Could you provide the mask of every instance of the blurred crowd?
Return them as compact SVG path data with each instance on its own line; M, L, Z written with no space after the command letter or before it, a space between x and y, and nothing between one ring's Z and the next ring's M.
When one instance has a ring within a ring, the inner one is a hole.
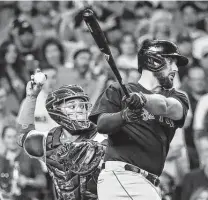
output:
M68 1L0 1L0 8L0 200L2 195L4 199L13 200L19 199L30 200L48 200L54 199L53 194L54 190L44 164L27 156L16 144L18 132L16 126L16 117L24 100L26 83L38 67L47 75L47 81L38 97L35 113L36 130L47 131L58 125L49 117L44 105L49 92L65 84L77 84L83 87L85 91L90 97L93 104L101 92L111 83L116 80L109 67L104 57L100 52L82 19L82 10L86 7L92 7L106 36L116 63L125 83L138 81L140 77L140 67L137 58L137 52L142 42L148 39L162 39L169 40L177 44L181 53L189 58L189 65L179 69L178 76L176 76L174 84L177 89L185 91L189 98L191 108L184 127L178 130L171 144L164 170L161 176L161 182L160 186L164 200L208 200L208 90L207 86L208 80L208 1L185 2L181 1Z

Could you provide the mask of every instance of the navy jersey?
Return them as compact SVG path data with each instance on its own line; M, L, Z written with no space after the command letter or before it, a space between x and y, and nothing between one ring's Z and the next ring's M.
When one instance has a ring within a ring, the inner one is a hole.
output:
M189 107L188 98L184 93L172 89L170 90L164 90L158 93L166 97L171 97L176 99L182 104L183 108L183 116L181 120L175 121L168 118L156 115L150 114L147 110L143 108L142 117L140 121L122 126L113 133L109 133L108 141L108 145L104 161L121 161L129 163L137 166L141 168L157 175L160 175L163 169L165 160L168 152L170 143L174 135L177 128L183 126L187 113ZM117 82L107 88L98 98L95 104L89 117L89 119L95 123L97 123L98 116L103 113L115 113L121 111L125 106L122 100L124 94ZM126 85L127 89L131 92L142 92L145 94L152 94L152 92L147 90L139 84L130 83Z

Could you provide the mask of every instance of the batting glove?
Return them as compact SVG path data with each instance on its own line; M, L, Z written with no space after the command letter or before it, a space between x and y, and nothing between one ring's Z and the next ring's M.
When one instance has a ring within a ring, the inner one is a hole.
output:
M126 108L125 109L121 111L121 116L125 123L132 123L139 122L142 117L142 109L136 110L130 110L128 107Z
M132 92L134 93L130 93L130 97L128 98L124 98L124 99L126 103L127 107L129 107L130 110L139 110L144 107L147 101L148 100L146 98L142 92L138 92L140 93Z

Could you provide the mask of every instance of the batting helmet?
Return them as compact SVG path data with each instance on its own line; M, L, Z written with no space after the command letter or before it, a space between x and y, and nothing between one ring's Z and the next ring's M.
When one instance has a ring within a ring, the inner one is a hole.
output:
M164 57L175 57L177 60L177 65L180 66L184 66L188 64L188 59L180 54L178 49L176 45L173 43L169 41L163 40L146 40L142 45L138 53L138 64L141 68L145 68L153 72L155 72L159 71L164 67L165 63Z
M46 100L46 108L51 118L71 133L75 133L73 132L77 130L82 130L90 127L90 122L88 119L88 115L92 106L89 102L89 97L86 95L81 87L76 85L67 85L61 87L57 90L54 91L50 93L49 94ZM74 99L81 99L84 101L77 103L73 103L75 104L73 105L76 109L76 106L78 104L84 107L85 109L81 113L79 112L75 109L70 112L68 111L67 110L67 106L66 102ZM80 115L85 116L80 119L78 116L81 116ZM61 103L64 106L60 106ZM65 111L64 109L66 109L66 113Z

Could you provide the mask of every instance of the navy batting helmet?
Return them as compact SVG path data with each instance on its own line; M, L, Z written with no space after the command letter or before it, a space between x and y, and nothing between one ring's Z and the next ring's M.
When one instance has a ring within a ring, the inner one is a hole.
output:
M89 97L86 95L81 87L76 85L65 85L67 86L63 86L56 90L50 93L49 94L46 100L46 108L51 118L71 133L75 133L73 132L77 130L82 130L90 127L90 122L88 119L88 115L92 106L89 102ZM83 101L79 102L75 102L72 106L70 103L70 108L68 108L67 102L75 99L80 99ZM81 112L76 109L77 105L82 107L83 108ZM73 108L71 111L71 107ZM80 119L80 115L82 116Z
M142 45L138 53L138 63L139 67L155 72L159 71L164 67L165 63L164 57L175 57L177 60L177 65L180 66L184 66L188 64L188 59L180 54L178 49L176 45L173 43L169 41L163 40L146 40Z

